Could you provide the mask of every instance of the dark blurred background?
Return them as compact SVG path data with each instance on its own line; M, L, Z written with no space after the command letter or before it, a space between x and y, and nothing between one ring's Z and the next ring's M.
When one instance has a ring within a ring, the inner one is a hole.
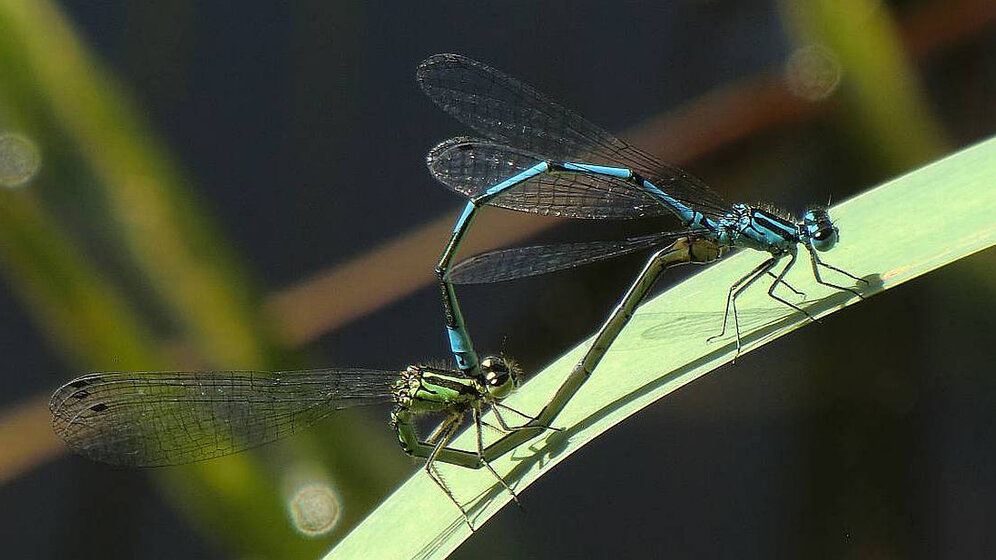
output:
M464 53L521 78L612 131L698 174L730 200L769 200L790 209L850 195L992 134L996 127L996 8L990 0L585 2L239 3L0 0L0 135L16 133L34 144L42 164L26 184L0 191L0 356L0 541L7 558L318 558L415 467L393 444L385 409L347 412L290 441L228 459L156 472L110 469L67 454L48 428L47 395L59 384L85 371L208 367L282 369L336 365L395 368L447 354L437 293L429 287L432 265L461 199L430 179L423 154L440 139L468 132L426 100L412 80L417 62L436 52ZM571 458L521 496L526 511L507 508L456 551L455 558L699 557L966 558L996 555L996 380L991 366L996 256L989 250L862 303L764 347L644 411ZM588 269L460 292L475 341L484 351L504 348L534 372L594 330L641 263L639 256ZM489 247L537 237L573 239L621 235L662 224L578 224L528 218L494 210L473 237ZM310 497L334 496L338 524L317 528L289 513Z

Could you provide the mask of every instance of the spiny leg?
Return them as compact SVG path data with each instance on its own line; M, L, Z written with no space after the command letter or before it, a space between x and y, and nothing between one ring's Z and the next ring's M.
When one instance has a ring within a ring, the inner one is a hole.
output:
M862 283L868 285L869 283L866 279L858 277L844 270L824 262L818 256L816 252L807 246L807 248L815 261L820 265L840 273L854 280Z
M777 263L781 257L773 257L763 263L764 266L732 294L732 298L733 316L736 334L736 353L733 359L734 363L741 351L741 333L739 325L739 320L737 308L737 300L741 294L755 282L771 270Z
M849 292L861 299L865 299L859 292L851 288L837 285L823 280L819 272L819 267L822 266L835 271L855 280L863 283L867 285L868 281L862 278L857 277L844 270L821 261L815 251L807 246L807 250L810 256L812 270L816 281L820 284L840 290Z
M724 317L721 331L719 334L709 337L707 341L718 339L724 336L727 328L730 307L734 294L745 281L748 285L757 279L755 278L770 270L774 262L777 262L777 257L772 257L763 262L733 284L729 289L724 311ZM738 337L738 348L739 346L739 335Z
M782 303L803 314L811 320L817 323L817 320L808 312L802 308L776 295L774 292L775 287L780 283L785 284L784 277L795 263L797 258L797 253L793 251L790 254L790 258L787 264L777 276L775 276L775 280L770 286L768 290L768 295L772 298Z
M425 438L424 443L429 445L436 446L442 435L448 430L455 429L455 427L451 427L451 421L458 423L463 418L462 414L458 416L449 416L442 422L435 427ZM452 419L456 417L456 421ZM447 438L443 438L445 441Z
M514 491L491 465L489 461L485 458L483 440L481 414L478 406L474 406L472 410L472 415L475 426L477 439L477 446L478 454L483 465L489 470L505 489L519 508L522 507Z
M492 402L491 406L500 424L506 431L511 432L538 428L549 429L558 431L562 429L550 426L535 424L532 422L537 422L539 418L531 416L499 402ZM507 410L529 420L526 424L518 426L510 426L501 414L500 409Z
M482 418L481 424L486 427L490 428L496 432L503 434L507 434L511 433L510 431L485 421Z
M424 469L430 477L458 508L472 532L475 530L468 513L457 500L455 496L442 479L434 470L434 463L437 457L446 444L454 435L463 417L463 413L456 413L447 417L433 433L440 439L436 442L432 452L427 459Z
M863 278L854 275L842 269L829 264L817 258L817 264L826 268L833 270L846 276L858 282L868 285L869 281Z
M482 425L490 428L499 433L506 434L510 434L515 432L533 429L539 427L534 425L510 426L496 407L500 405L494 401L491 406L494 413L499 423L498 427L482 419L480 421ZM508 408L514 412L518 412L510 408Z
M781 283L784 285L791 291L797 295L804 297L807 295L803 292L795 288L782 278ZM767 275L778 280L778 276L773 273L769 271Z

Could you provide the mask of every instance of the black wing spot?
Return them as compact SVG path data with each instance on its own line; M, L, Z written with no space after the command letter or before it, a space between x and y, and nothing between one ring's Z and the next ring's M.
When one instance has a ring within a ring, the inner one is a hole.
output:
M104 403L98 403L88 408L92 411L97 412L101 412L105 411L108 407L108 405Z
M88 380L84 379L79 379L75 381L74 381L69 384L70 387L77 388L81 388L86 386L90 384Z
M82 399L86 398L90 396L90 394L88 391L81 389L82 390L75 391L71 396L74 398L78 399Z

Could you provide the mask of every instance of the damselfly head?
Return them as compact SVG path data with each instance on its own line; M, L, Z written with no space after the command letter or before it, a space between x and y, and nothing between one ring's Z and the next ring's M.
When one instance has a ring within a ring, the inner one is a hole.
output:
M488 356L480 361L480 370L488 395L497 400L501 400L507 397L518 386L521 375L521 370L516 362L502 356Z
M828 212L824 207L808 209L803 217L801 232L808 239L811 246L818 251L822 252L827 251L833 248L839 240L839 230L830 217Z

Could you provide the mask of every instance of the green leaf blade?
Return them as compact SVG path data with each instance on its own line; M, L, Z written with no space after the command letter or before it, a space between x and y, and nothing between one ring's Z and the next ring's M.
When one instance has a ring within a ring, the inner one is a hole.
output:
M711 344L706 339L719 331L726 294L730 285L766 257L756 252L740 251L642 306L585 385L554 422L563 432L547 432L494 462L493 466L520 493L551 468L625 418L733 359L735 350L732 333ZM841 228L842 243L822 256L828 263L871 281L862 292L870 296L996 244L996 139L991 139L872 189L838 206L830 212ZM455 507L420 469L325 558L434 558L447 556L471 534ZM769 298L763 286L752 287L738 300L745 353L809 323L807 319ZM511 500L487 472L440 465L441 474L479 527ZM529 414L540 410L587 348L589 339L531 378L507 403ZM790 300L821 317L861 300L816 284L804 254L786 279L808 296ZM455 444L471 450L472 438L465 432ZM828 273L826 279L847 286L854 282Z

